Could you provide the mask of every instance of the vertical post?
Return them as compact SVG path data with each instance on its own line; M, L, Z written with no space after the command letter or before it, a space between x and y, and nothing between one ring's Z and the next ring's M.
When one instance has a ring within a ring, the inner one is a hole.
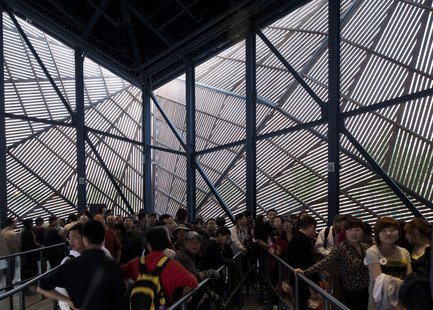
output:
M143 152L143 158L142 162L143 168L143 196L145 210L148 212L154 212L154 206L152 203L152 174L151 151L152 153L151 144L151 110L150 91L148 87L144 87L142 91L142 102L143 100L142 109L142 130Z
M340 1L333 0L329 0L329 60L328 58L329 74L328 79L329 83L328 98L328 131L328 225L332 225L333 218L339 213L339 178L340 164L339 160L340 138L339 140L340 132L337 116L340 111L340 27Z
M252 217L256 218L256 143L255 139L256 135L256 103L257 99L256 86L256 40L255 25L254 21L250 21L248 32L246 38L246 209L252 213Z
M85 141L85 135L86 135L84 127L85 123L84 108L84 74L83 70L84 56L82 50L78 48L75 48L75 72L76 106L75 124L76 128L77 157L78 194L78 210L79 212L86 209L86 174Z
M299 279L299 275L295 274L295 284L294 288L295 294L295 310L299 310L300 306L299 297L300 299L299 287L300 283Z
M272 301L273 297L273 292L271 288L271 271L270 264L272 257L270 251L266 251L267 259L268 257L267 265L264 264L267 271L267 276L266 283L268 294L268 309L272 309L273 307Z
M20 290L22 291L19 291L19 305L20 309L25 309L25 295L24 290Z
M281 263L278 259L278 309L283 309L282 306L282 289L283 291L282 284L282 272Z
M4 84L4 70L3 65L0 71L0 77L1 81L0 86L0 228L4 229L7 225L6 221L8 208L7 203L7 191L6 158L7 151L6 142L6 135L5 112L5 107ZM3 64L4 57L3 34L3 15L1 14L0 19L1 26L0 29L0 56ZM3 12L3 2L4 1L0 0L0 8L1 13Z
M324 310L329 310L329 302L328 298L324 298L323 300Z
M238 278L241 284L239 288L239 291L237 295L237 304L240 305L241 305L242 300L243 286L244 281L243 276L242 259L241 255L239 255L238 258ZM246 264L246 259L245 262Z
M193 62L189 60L186 63L186 138L187 182L187 203L189 222L196 217L196 180L195 157L195 70Z
M228 272L228 283L227 288L228 286L227 296L229 296L230 297L232 293L232 285L233 273L233 269L232 265L229 265ZM229 310L232 308L231 305L232 304L231 299L229 305Z
M7 289L13 289L13 287L12 283L13 279L12 274L15 274L15 257L8 257L7 260L8 267L6 271L6 285ZM13 310L14 306L13 295L10 295L9 300L10 310Z

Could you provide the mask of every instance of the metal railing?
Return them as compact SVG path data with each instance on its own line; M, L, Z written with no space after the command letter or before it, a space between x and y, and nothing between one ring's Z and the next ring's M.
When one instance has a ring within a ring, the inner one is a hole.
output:
M262 276L267 285L269 297L269 308L271 309L272 306L271 299L272 294L276 294L278 298L278 309L283 309L283 307L288 310L293 310L285 302L282 297L282 268L284 267L288 269L292 274L295 274L294 279L294 285L295 299L294 297L295 310L299 310L299 290L300 280L309 286L313 290L321 295L323 300L323 310L329 310L329 304L332 304L336 309L343 310L350 310L349 308L312 281L304 275L299 273L295 273L296 270L278 256L269 252L267 248L258 246L262 254L266 255L269 263L271 262L271 258L277 259L278 269L278 292L271 280L271 270L270 265L266 267L267 275L263 274L261 268L259 270L259 276ZM259 257L264 257L263 255Z
M233 301L237 298L236 302L240 304L244 282L257 269L256 265L252 263L250 268L246 274L242 274L241 258L242 252L236 255L233 259L237 267L236 269L226 265L220 267L217 271L226 275L228 293L228 297L224 304L224 309L230 309ZM270 264L266 269L266 275L259 268L259 274L266 282L269 299L269 308L272 307L271 297L274 293L278 298L278 309L282 309L293 310L285 302L282 297L282 267L286 268L294 275L294 269L278 256L270 252L265 248L257 246L259 252L262 259L266 254L269 264L272 258L276 259L278 268L277 270L278 278L278 292L271 280L271 273ZM331 303L336 309L343 310L351 310L338 300L302 274L297 273L294 277L294 288L295 296L294 300L295 310L299 310L299 289L300 281L302 281L315 291L321 295L323 300L323 309L328 310ZM24 290L31 285L35 284L42 278L50 274L59 267L55 267L44 273L25 282L18 282L19 286L0 295L0 301L10 296L11 300L11 310L13 309L13 295L19 293L19 297L20 309L25 309L25 305ZM181 309L186 310L188 301L204 287L213 284L212 278L207 278L199 283L197 287L174 303L168 310ZM19 256L44 250L46 249L66 245L64 243L33 250L0 257L0 259L10 259ZM234 269L238 274L239 280L234 288L232 287L233 279L232 280ZM12 288L12 282L11 284L5 288Z
M236 271L239 272L239 281L235 288L232 288L233 267L226 265L221 266L217 271L220 272L224 271L228 275L227 279L228 285L228 290L229 296L225 301L223 309L229 309L231 305L234 298L238 298L237 302L240 304L241 298L242 288L245 281L256 268L256 265L251 266L247 273L243 276L242 272L241 259L242 251L233 257L233 259L237 266ZM211 278L207 278L199 283L197 287L187 294L178 300L172 305L167 309L170 310L179 309L186 310L187 308L187 304L190 299L203 288L208 285L213 281Z
M59 268L61 266L57 266L53 268L44 273L37 276L21 284L17 287L2 294L0 294L0 300L2 300L8 297L12 299L13 295L18 293L19 295L19 301L20 309L25 309L25 297L24 290L30 286L36 283L41 279L49 275ZM55 309L57 305L57 301L53 299L53 309ZM10 309L12 310L13 308L13 304L11 304Z
M10 310L13 310L14 306L13 301L13 295L19 293L19 299L20 309L25 309L25 297L24 290L38 281L43 277L49 274L58 267L52 268L48 272L42 273L43 267L43 260L44 256L43 251L53 248L60 247L64 247L66 257L66 243L60 243L55 245L45 246L36 249L12 254L3 256L0 257L0 260L7 260L6 279L6 286L0 288L0 291L4 291L6 292L0 295L0 301L10 296ZM37 276L29 279L23 280L13 283L12 274L16 271L11 269L12 265L15 270L16 268L15 263L11 262L17 257L39 252L39 266L40 274ZM17 284L19 287L14 288Z

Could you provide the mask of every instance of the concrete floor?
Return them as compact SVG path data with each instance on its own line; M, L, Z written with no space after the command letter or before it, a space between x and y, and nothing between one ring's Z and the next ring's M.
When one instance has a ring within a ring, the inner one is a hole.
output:
M53 310L53 300L45 298L44 300L40 294L35 294L30 296L25 296L25 310ZM0 310L20 310L19 295L15 294L13 297L13 304L11 308L10 298L7 298L0 301ZM32 286L31 290L34 291L34 289Z
M241 307L233 307L232 310L261 310L272 309L272 306L269 308L268 302L264 300L266 297L266 291L263 295L263 299L261 296L260 289L256 287L250 287L249 291L249 295L248 299L246 289L244 286L243 295L243 301ZM45 298L43 300L40 294L36 294L32 295L25 296L25 309L26 310L53 310L53 300ZM0 310L24 310L24 309L20 309L19 299L19 295L15 294L13 298L13 307L10 306L10 297L0 301ZM4 277L0 277L0 287L4 287ZM31 290L33 291L36 289L32 285Z

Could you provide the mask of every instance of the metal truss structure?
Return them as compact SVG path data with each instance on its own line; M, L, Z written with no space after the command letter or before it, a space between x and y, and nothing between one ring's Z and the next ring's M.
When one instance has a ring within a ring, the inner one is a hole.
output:
M174 214L178 208L188 208L190 219L201 213L205 218L224 216L233 221L234 214L247 210L260 215L272 208L285 215L305 210L315 217L323 227L338 213L353 214L371 223L381 216L392 216L405 221L415 216L433 220L433 192L433 104L433 12L432 1L367 1L355 0L333 1L317 0L303 5L263 28L253 16L247 20L244 40L238 39L214 56L198 60L187 53L181 57L184 64L183 73L155 86L144 74L141 85L104 68L104 63L86 57L86 51L79 47L71 48L17 16L6 7L2 17L3 88L0 93L0 170L1 222L3 228L7 215L21 219L54 214L62 217L95 204L105 204L117 214L132 214L141 209Z

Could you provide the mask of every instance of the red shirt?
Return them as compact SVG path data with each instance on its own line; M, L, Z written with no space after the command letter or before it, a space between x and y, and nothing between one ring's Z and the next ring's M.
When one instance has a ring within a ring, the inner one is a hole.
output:
M122 246L113 230L109 229L106 229L105 240L104 245L105 247L110 253L113 257L115 260L116 258L116 252L118 249L122 249Z
M280 235L276 240L276 244L281 247L281 250L280 257L285 257L283 256L287 255L288 251L289 240L285 237L286 238L282 238Z
M344 229L338 234L337 239L337 244L343 242L346 238L345 230Z
M185 286L191 288L196 288L198 284L196 277L185 269L181 264L181 263L175 260L170 260L164 268L160 276L165 295L168 300L170 306L175 301L173 300L174 292L176 288ZM139 257L136 257L127 263L121 266L122 272L124 278L130 278L136 280L139 274ZM146 266L149 272L153 271L157 264L164 255L163 252L158 251L154 251L146 256Z

